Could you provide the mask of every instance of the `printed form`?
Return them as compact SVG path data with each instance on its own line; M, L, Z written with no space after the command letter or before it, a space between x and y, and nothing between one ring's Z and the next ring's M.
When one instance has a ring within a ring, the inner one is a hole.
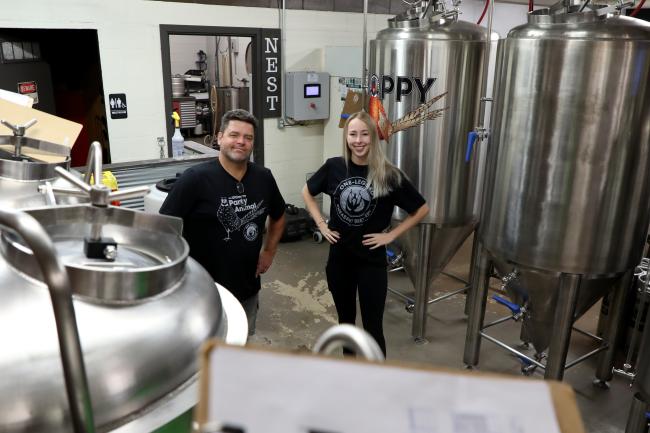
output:
M207 416L210 422L217 421L235 431L243 433L539 433L560 433L549 388L544 381L485 377L471 374L453 374L359 362L218 346L209 354L210 376L208 380Z

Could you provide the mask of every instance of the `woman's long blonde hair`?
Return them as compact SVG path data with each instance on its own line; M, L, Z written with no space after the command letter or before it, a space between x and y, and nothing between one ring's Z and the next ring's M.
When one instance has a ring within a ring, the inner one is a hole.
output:
M343 153L345 162L348 167L351 159L351 151L348 146L347 137L349 124L353 119L358 119L364 122L368 128L371 139L368 156L367 188L372 190L374 197L381 197L387 195L391 190L391 188L397 185L401 182L401 174L397 167L392 164L385 155L382 147L379 142L378 132L374 121L366 111L360 111L349 116L343 129Z

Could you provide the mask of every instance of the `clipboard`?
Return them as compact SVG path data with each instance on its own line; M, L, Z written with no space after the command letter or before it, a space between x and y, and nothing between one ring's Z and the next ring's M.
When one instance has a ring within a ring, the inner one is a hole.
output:
M487 410L493 423L515 421L500 419L519 408L523 411L516 421L527 427L524 431L552 433L548 426L554 424L556 433L585 433L572 388L563 383L508 376L434 368L427 366L392 362L380 364L359 360L346 360L305 353L295 354L275 350L228 346L212 340L202 348L199 384L200 394L194 417L199 426L218 423L229 427L225 431L245 433L382 433L421 433L425 432L462 433L462 423L483 422L477 417ZM435 408L441 401L443 406L460 396L468 399L460 411L446 413ZM460 430L441 427L449 418ZM338 393L331 395L334 390L346 390Z

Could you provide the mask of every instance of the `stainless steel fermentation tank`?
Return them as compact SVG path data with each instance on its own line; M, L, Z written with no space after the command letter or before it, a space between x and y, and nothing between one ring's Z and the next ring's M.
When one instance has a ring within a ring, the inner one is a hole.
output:
M207 338L225 336L227 325L219 294L210 275L188 256L189 247L181 235L182 223L180 219L107 206L109 202L144 194L148 187L112 192L102 184L90 186L64 170L56 171L91 197L92 204L30 209L27 216L15 217L5 210L0 211L0 223L15 222L10 226L21 234L4 229L0 232L0 340L0 370L0 431L7 433L89 431L111 431L147 415L154 408L168 403L194 382L198 368L198 349ZM96 176L101 172L101 156L93 170Z
M469 322L464 360L469 367L477 364L481 337L500 344L485 333L483 323L490 271L493 267L507 281L505 285L512 299L523 307L523 340L532 343L538 355L549 348L547 364L541 364L538 357L527 361L545 369L545 378L562 379L565 367L573 366L579 359L566 364L568 345L574 321L614 286L618 288L615 293L608 327L600 347L588 355L601 354L596 378L602 383L610 379L613 353L610 343L617 339L619 313L630 284L631 272L640 259L649 221L650 169L650 25L639 20L612 14L613 8L593 5L579 12L579 5L565 7L559 3L549 9L541 9L529 14L527 24L514 28L499 45L491 137L486 172L486 190L481 218L479 259L472 283L476 290Z
M433 108L450 107L441 117L392 135L386 148L388 156L408 177L425 198L430 209L429 215L417 226L406 233L398 242L405 253L405 268L415 287L415 305L412 334L417 339L424 339L429 291L432 283L475 227L478 218L474 210L479 159L475 157L469 162L465 161L467 134L477 126L481 91L481 80L487 42L487 31L481 26L458 20L456 11L443 11L441 3L431 2L428 9L412 8L405 13L388 20L389 28L380 31L370 43L369 73L382 84L384 75L393 80L394 88L390 94L387 87L379 91L385 95L382 102L391 123L433 97L448 92ZM407 88L406 80L410 80L411 93L400 92L398 86ZM428 80L434 80L424 95L419 87L425 87ZM397 211L394 218L401 221L406 214Z
M55 171L55 167L70 168L70 147L26 137L24 132L36 123L35 119L23 125L13 125L3 120L2 124L13 130L14 136L0 136L0 208L9 209L18 209L42 206L56 202L63 203L74 203L79 199L68 197L62 197L53 193L46 194L38 190L43 187L48 183L57 187L70 187L69 183L57 176Z

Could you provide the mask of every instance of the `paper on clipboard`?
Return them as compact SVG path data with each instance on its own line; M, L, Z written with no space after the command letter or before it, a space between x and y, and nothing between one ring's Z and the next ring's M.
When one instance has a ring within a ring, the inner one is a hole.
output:
M199 423L215 421L240 428L244 433L470 433L561 433L548 382L433 371L309 356L285 354L216 345L204 355L202 372L201 395L197 417ZM579 433L584 431L576 409L571 429L563 432Z
M0 99L8 101L28 108L31 108L35 100L29 96L13 92L8 91L0 88Z

